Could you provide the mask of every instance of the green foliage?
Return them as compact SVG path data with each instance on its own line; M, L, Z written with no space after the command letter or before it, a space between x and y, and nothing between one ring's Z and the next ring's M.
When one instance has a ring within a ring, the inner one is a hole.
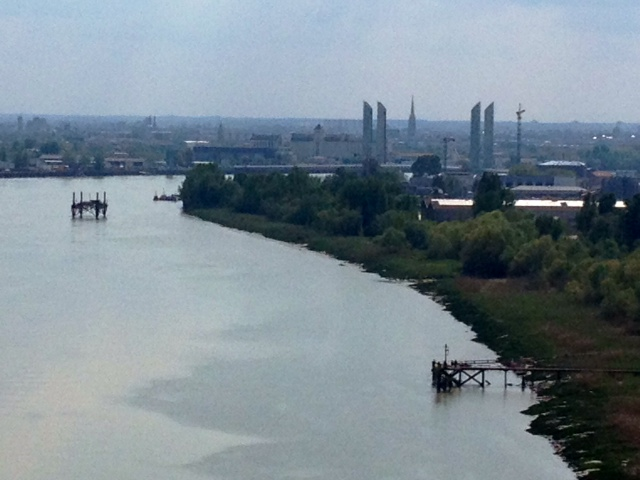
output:
M590 304L599 306L602 315L609 319L624 318L639 320L640 308L640 250L629 255L622 261L617 259L599 260L592 259L577 266L572 273L572 279L567 285L566 289L576 300Z
M462 242L463 236L466 231L466 227L465 222L445 222L433 225L429 232L429 240L427 248L427 254L429 258L436 259L459 259L462 246Z
M105 159L103 154L101 153L97 153L94 157L93 164L93 168L95 172L100 173L104 171L105 165Z
M24 150L20 150L15 153L13 158L14 164L14 168L17 170L21 170L26 169L29 165L28 153Z
M467 232L464 236L460 258L462 262L463 271L468 274L484 277L501 277L506 274L510 263L517 250L528 240L522 231L508 221L502 212L495 211L483 215L469 222Z
M389 225L403 232L405 223L417 218L418 210L417 198L403 194L399 176L392 174L384 173L363 177L341 170L324 180L309 175L301 169L295 168L287 175L278 174L258 175L239 174L228 180L216 165L197 166L188 173L181 191L185 210L201 208L229 207L240 213L266 216L269 220L311 227L330 234L352 236L364 234L371 237L381 234Z
M419 156L413 163L411 167L411 171L414 177L421 177L425 175L438 175L441 171L441 163L440 159L437 155L431 154Z
M601 195L599 199L598 206L598 215L606 215L612 213L614 213L616 201L616 196L612 193L606 193Z
M618 219L612 215L608 215L606 216L598 216L594 219L588 232L587 237L592 244L597 244L601 242L609 241L613 242L613 238L615 237L618 226Z
M607 144L596 144L591 151L583 153L583 158L589 167L602 170L615 170L620 168L624 157L621 153L612 151Z
M332 208L318 212L318 218L316 224L320 230L331 235L348 236L359 236L362 231L362 219L360 215L357 211L344 208Z
M463 184L457 177L450 175L440 175L434 178L434 186L438 186L438 188L441 188L446 195L453 198L459 198L466 197L467 192Z
M551 236L553 240L558 240L564 231L564 225L562 221L549 215L540 215L535 218L535 225L539 235L542 236L547 235Z
M621 223L619 214L615 209L616 199L614 194L607 194L603 195L598 199L590 193L585 196L581 210L576 216L576 226L579 232L595 246L604 242L609 243L614 240L621 240L623 236L621 229Z
M415 212L411 213L403 210L388 210L377 217L377 222L380 229L385 230L389 227L393 227L399 230L404 230L405 225L415 220L416 218Z
M478 183L474 199L473 210L474 216L487 212L498 210L512 206L514 202L514 198L512 193L509 189L503 188L498 175L485 172Z
M401 192L399 181L395 178L383 175L378 175L362 178L356 178L345 181L338 193L339 199L346 207L360 212L362 219L363 233L367 236L374 236L380 233L380 228L377 222L377 216L383 213L389 209L393 198Z
M449 175L440 174L433 177L432 183L432 187L441 190L446 196L454 198L462 198L467 196L467 192L463 184L457 177Z
M383 247L386 251L391 252L397 252L406 248L409 246L404 232L396 228L392 227L388 227L380 237L376 237L376 242Z
M624 242L629 248L634 248L637 241L640 237L640 193L630 199L625 201L626 209L621 219L621 235Z
M406 194L402 194L395 197L393 201L393 208L396 210L400 210L404 211L409 212L414 215L419 209L419 200L417 196L413 195Z
M40 152L43 154L58 154L61 152L61 148L58 142L54 141L50 141L45 143L40 146Z
M404 229L405 236L411 247L415 249L424 250L428 248L429 242L428 223L415 220L405 224Z
M545 267L550 265L557 255L555 243L550 236L546 235L526 243L518 250L509 266L509 270L512 275L520 276L525 275L540 275Z
M186 211L202 208L208 208L231 205L237 196L237 187L233 187L225 178L224 173L214 164L208 165L199 165L192 170L186 177L180 191L183 206Z
M580 211L576 216L576 226L578 230L584 234L587 234L591 228L593 221L597 214L598 209L595 197L589 192L583 199L583 205Z

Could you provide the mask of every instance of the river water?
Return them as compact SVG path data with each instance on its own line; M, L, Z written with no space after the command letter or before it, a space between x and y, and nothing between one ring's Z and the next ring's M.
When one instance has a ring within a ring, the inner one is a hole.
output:
M531 392L503 387L500 375L486 390L471 387L439 395L430 386L430 361L443 356L443 345L448 344L451 358L495 358L495 354L472 340L473 334L435 303L403 283L387 281L320 254L183 216L179 203L152 202L154 193L175 193L182 178L124 177L99 179L0 179L0 308L0 479L24 480L369 479L576 479L545 439L526 433L530 418L519 413L534 402ZM106 190L109 203L108 219L70 219L72 191L93 196Z

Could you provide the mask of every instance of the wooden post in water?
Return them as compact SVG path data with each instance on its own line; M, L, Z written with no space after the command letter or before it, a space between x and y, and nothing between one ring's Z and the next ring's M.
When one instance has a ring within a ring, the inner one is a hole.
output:
M85 203L83 193L81 190L78 203L76 193L73 191L72 198L71 212L73 218L79 217L82 218L85 211L93 215L96 220L99 219L100 213L102 213L103 217L106 217L107 208L108 208L106 197L106 192L103 192L103 199L101 202L99 192L96 192L95 200L90 197Z

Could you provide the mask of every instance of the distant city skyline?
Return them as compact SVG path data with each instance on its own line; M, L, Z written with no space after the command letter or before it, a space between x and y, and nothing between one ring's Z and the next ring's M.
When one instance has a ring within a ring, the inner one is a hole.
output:
M4 0L0 5L0 61L3 67L0 77L0 113L11 114L206 116L261 118L361 118L362 100L376 98L386 105L388 119L407 119L413 94L417 121L467 120L470 106L485 98L497 102L495 122L513 121L519 103L526 107L525 122L640 122L640 91L634 84L640 73L640 1L620 0L610 3L592 0L499 0L473 1L353 0L276 0L267 7L260 0L184 0L180 2L155 2L151 0L114 0L102 3L73 0Z

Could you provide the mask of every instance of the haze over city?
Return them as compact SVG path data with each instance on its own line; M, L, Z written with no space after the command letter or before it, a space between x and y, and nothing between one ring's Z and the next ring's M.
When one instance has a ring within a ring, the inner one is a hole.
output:
M384 102L391 118L407 118L411 96L415 96L417 118L424 120L466 120L475 102L496 103L496 121L514 120L519 102L526 106L526 121L555 122L640 122L640 93L634 80L640 77L640 2L625 0L608 3L589 0L488 0L481 2L466 0L439 1L383 0L279 0L268 3L256 0L183 0L179 2L152 0L115 0L107 2L28 0L4 0L0 5L0 61L2 65L0 114L153 115L268 117L360 118L363 100Z

